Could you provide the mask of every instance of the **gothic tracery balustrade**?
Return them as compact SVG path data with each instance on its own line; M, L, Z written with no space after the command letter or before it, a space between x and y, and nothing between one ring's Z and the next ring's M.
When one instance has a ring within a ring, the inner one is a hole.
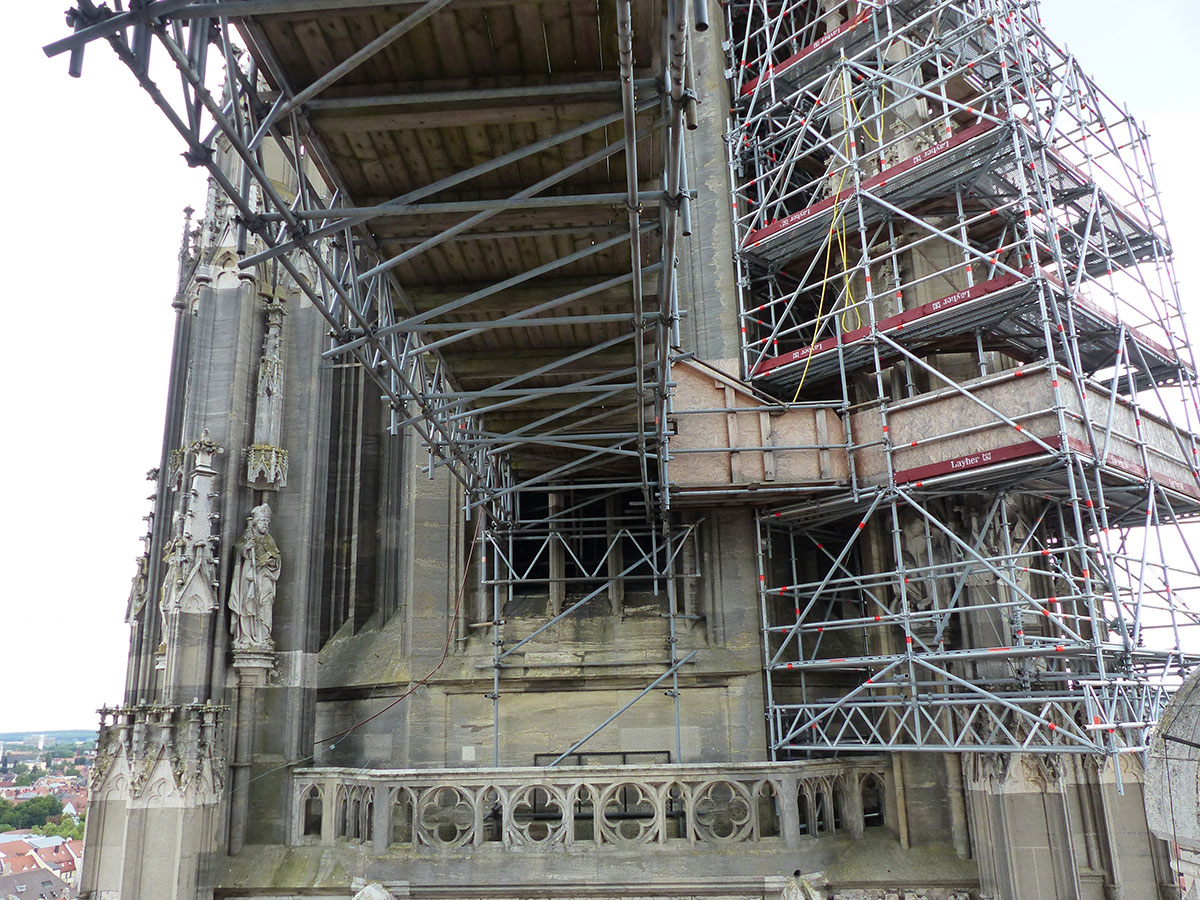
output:
M293 843L346 843L363 845L377 853L408 849L417 853L493 847L621 849L687 842L698 849L740 843L769 842L786 843L838 833L859 834L865 825L883 824L890 768L876 757L861 760L772 764L539 768L488 770L364 770L340 768L311 768L296 771L293 792ZM330 808L320 798L335 798Z

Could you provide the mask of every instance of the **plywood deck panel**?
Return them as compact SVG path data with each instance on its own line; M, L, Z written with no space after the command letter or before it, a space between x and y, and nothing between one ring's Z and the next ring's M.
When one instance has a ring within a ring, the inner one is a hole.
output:
M550 71L554 73L567 72L575 69L575 59L570 22L570 11L566 3L552 3L541 4L542 22L547 45Z
M550 73L549 59L545 35L539 10L531 5L522 4L513 7L512 11L514 16L518 39L520 43L523 67L525 72L546 74Z
M294 28L295 39L306 60L308 69L312 74L310 81L315 81L320 75L334 67L340 59L327 42L320 23L313 19L305 19L297 22ZM298 87L308 86L305 84Z
M428 20L415 27L393 46L397 54L407 61L402 69L397 70L398 80L408 79L421 80L437 79L446 77L436 46L436 31Z
M796 408L785 411L732 378L706 365L684 360L672 365L671 376L676 386L669 472L673 491L699 498L721 491L754 488L766 499L774 493L811 487L815 489L846 481L849 474L843 427L833 408ZM838 445L834 453L813 452L822 443Z
M499 72L496 57L489 34L489 15L487 10L467 10L455 9L454 14L457 24L465 59L475 75L493 75Z
M1190 437L1184 432L1182 445L1166 421L1136 409L1126 399L1118 398L1109 416L1110 394L1098 385L1086 384L1087 401L1081 400L1065 370L1038 363L963 384L972 396L967 397L952 389L939 390L890 407L887 420L897 483L919 483L942 475L985 470L988 466L1026 457L1055 455L1060 449L1076 452L1113 470L1140 479L1152 478L1184 495L1200 500L1200 485L1192 472ZM882 447L877 444L855 451L857 473L868 482L883 483L887 478ZM877 409L853 414L852 427L856 442L873 442L883 435ZM1007 423L981 404L1003 411ZM1055 403L1062 403L1063 417L1061 425ZM1098 452L1091 445L1091 435L1097 436ZM1061 386L1056 398L1055 381Z

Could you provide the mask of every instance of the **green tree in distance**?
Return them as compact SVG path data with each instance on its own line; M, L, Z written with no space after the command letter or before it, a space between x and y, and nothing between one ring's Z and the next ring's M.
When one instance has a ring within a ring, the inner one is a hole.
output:
M46 836L55 836L62 837L67 840L82 840L84 836L86 813L76 822L68 816L53 817L59 821L48 820L44 826L35 826L32 830L36 833Z
M51 796L43 796L15 804L5 799L0 799L0 831L29 829L45 825L50 818L60 816L63 808L61 801Z

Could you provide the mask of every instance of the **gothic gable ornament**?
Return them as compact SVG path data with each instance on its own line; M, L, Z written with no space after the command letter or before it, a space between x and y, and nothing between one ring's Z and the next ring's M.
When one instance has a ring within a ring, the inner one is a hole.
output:
M215 510L217 472L213 465L213 456L224 449L211 439L206 428L200 438L187 446L186 451L196 458L182 505L182 510L177 509L172 518L172 536L165 546L163 558L165 572L160 589L160 612L162 620L162 642L158 652L165 652L171 641L172 616L180 613L205 614L219 607L216 562L216 551L219 540L213 529L220 516Z

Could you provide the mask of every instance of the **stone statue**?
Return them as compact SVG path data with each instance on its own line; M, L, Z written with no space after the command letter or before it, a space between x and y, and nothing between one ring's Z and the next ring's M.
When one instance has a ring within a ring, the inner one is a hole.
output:
M372 882L365 885L359 892L355 894L352 900L394 900L394 895L377 882Z
M795 870L791 876L786 879L781 894L780 900L821 900L821 895L814 886L814 882L819 884L826 882L824 877L820 872L808 875L802 875L800 870Z
M182 518L176 510L172 518L172 531L175 535L166 545L163 558L164 573L160 588L159 610L160 614L160 643L157 652L161 654L166 652L168 637L170 633L170 613L178 608L178 593L183 584L186 563L184 542L179 533L182 528Z
M149 591L149 559L148 552L144 552L137 560L137 569L132 581L125 619L127 624L136 626L141 616Z
M276 542L269 533L271 514L270 506L264 503L251 511L248 526L236 546L237 558L228 601L231 617L231 628L234 649L269 649L273 606L280 569L281 557Z

